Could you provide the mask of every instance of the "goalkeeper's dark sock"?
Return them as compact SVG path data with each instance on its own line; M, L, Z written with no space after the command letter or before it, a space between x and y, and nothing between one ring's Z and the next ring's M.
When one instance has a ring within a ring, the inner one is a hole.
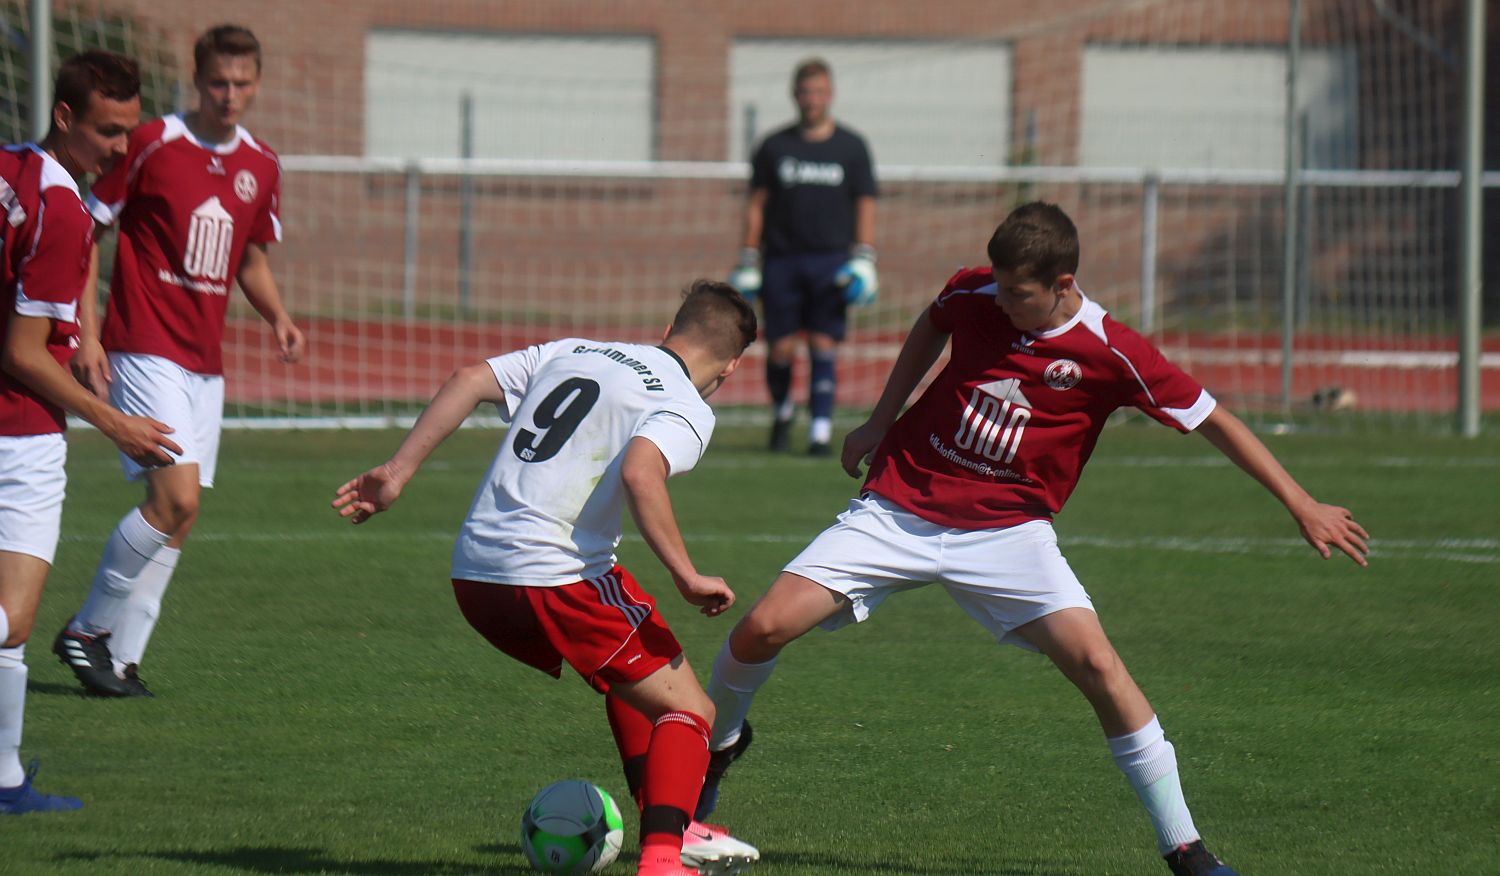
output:
M789 403L793 371L793 363L779 363L768 359L766 366L766 382L777 420L781 421L790 420L794 409Z
M833 416L836 385L835 356L834 351L813 351L811 358L810 414L815 419L829 419Z

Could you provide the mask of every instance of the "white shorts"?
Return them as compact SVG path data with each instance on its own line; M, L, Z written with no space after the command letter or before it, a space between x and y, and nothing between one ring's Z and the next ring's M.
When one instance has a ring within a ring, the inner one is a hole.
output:
M109 357L113 378L109 391L111 404L127 414L152 417L175 430L168 436L184 450L176 459L178 464L197 464L199 472L199 483L205 489L213 486L223 418L224 382L221 375L206 375L188 371L169 359L152 355L114 352ZM146 469L121 453L122 466L128 481L140 480Z
M67 443L62 432L28 436L0 436L0 550L34 556L52 564L60 532L60 521L65 492Z
M1094 609L1091 600L1058 549L1050 522L1033 521L1001 529L966 530L946 527L929 522L878 495L868 494L851 501L848 508L783 570L807 578L850 599L849 609L832 616L820 626L830 631L853 622L863 622L889 595L935 582L1001 643L1037 650L1014 631L1017 627L1067 607Z

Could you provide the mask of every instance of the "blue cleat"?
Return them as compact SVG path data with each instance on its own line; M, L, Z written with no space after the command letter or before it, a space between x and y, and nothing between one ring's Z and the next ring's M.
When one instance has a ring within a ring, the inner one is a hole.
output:
M81 809L84 804L77 798L43 793L36 790L31 784L38 769L38 762L34 759L28 766L25 777L21 785L9 788L0 788L0 815L23 815L30 812L65 811Z
M720 782L731 764L745 753L752 741L752 729L746 720L742 725L740 736L733 745L721 751L712 751L703 786L693 818L697 822L704 822L715 808L717 802Z
M1174 876L1239 876L1236 872L1207 850L1200 839L1193 842L1181 845L1164 857Z

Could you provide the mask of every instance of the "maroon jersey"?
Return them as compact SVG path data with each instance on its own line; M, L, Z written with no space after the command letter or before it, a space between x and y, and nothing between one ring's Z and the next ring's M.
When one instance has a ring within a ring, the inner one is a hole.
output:
M6 336L12 314L51 319L53 324L46 344L58 363L66 365L78 347L77 305L88 278L93 241L93 223L81 200L76 183L62 166L32 143L0 149L0 252L0 282L5 306L0 309L0 340ZM17 436L59 433L65 429L65 412L0 369L0 435Z
M87 205L99 224L119 224L119 238L108 311L102 328L102 343L106 350L162 356L195 373L222 375L222 338L229 293L248 243L264 244L281 239L279 212L280 164L277 155L239 127L230 142L204 145L193 136L180 115L171 115L141 126L131 134L127 156L92 186Z
M951 335L950 361L918 401L895 422L876 452L864 487L939 525L966 529L997 528L1052 516L1071 495L1109 414L1120 407L1133 406L1184 433L1195 429L1216 407L1211 395L1137 333L1111 319L1102 308L1085 297L1079 313L1063 327L1035 334L1018 331L997 304L995 282L990 269L965 270L957 272L927 311L936 328Z

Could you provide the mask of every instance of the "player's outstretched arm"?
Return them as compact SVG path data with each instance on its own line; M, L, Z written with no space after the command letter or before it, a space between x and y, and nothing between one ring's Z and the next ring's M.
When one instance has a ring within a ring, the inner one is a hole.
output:
M108 384L112 382L112 375L107 356L100 341L97 299L98 277L98 248L96 244L91 251L87 282L78 304L79 346L69 364L77 380L99 398L108 398Z
M636 437L627 445L621 471L627 502L643 538L670 574L684 599L709 617L719 615L733 605L736 596L721 577L700 575L692 564L675 518L666 483L670 470L666 459L656 445L648 439Z
M286 311L270 265L269 255L264 244L251 243L246 246L237 277L246 298L272 329L277 341L280 361L288 363L298 362L305 351L305 337Z
M458 428L479 403L487 401L504 406L504 394L489 364L484 362L461 368L454 373L434 397L390 459L338 487L331 505L342 516L358 524L387 509L396 501L405 485L435 449Z
M51 318L12 314L6 334L0 367L45 399L95 426L128 457L146 468L170 465L175 461L168 452L181 454L181 447L166 436L174 430L153 418L127 415L110 406L89 392L56 360L46 346L53 329Z
M1298 524L1303 537L1326 559L1331 558L1332 548L1338 548L1360 566L1367 566L1368 534L1353 518L1348 509L1319 502L1304 490L1280 464L1266 447L1236 416L1221 405L1196 429L1227 457L1263 485L1284 504Z
M925 309L915 322L904 343L880 397L869 419L846 436L841 455L842 468L852 477L861 477L861 464L868 464L869 458L899 415L911 394L941 355L947 344L949 335L936 327Z

